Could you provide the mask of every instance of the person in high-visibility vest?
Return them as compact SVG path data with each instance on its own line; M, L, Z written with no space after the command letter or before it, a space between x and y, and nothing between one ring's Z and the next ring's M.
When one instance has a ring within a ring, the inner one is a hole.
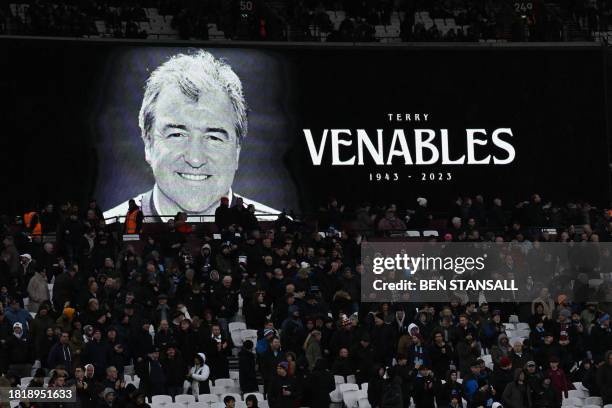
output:
M133 199L129 201L129 208L126 217L124 228L126 234L139 234L142 229L142 225L144 217L140 208Z
M42 236L42 226L39 220L38 213L34 211L30 211L25 213L23 218L24 222L26 228L31 231L31 235L36 236Z

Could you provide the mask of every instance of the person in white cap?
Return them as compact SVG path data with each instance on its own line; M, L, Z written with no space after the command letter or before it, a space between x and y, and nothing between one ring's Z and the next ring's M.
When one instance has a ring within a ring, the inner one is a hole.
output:
M33 360L31 351L32 345L26 333L24 332L22 323L16 321L13 325L13 334L7 339L6 344L9 358L10 370L20 377L29 376L31 372L31 368Z
M189 372L187 375L187 379L184 384L184 393L188 394L190 389L192 395L196 396L202 394L210 394L210 389L208 381L210 374L210 370L206 362L206 357L204 353L197 353L194 359L194 366L190 368Z

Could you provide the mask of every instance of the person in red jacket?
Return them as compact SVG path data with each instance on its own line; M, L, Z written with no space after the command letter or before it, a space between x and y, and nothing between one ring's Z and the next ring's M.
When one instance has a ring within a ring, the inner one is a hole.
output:
M563 369L559 367L560 359L556 356L552 356L549 360L549 364L550 368L546 371L546 377L551 378L551 385L557 395L558 399L561 400L563 396L566 398L568 397L568 390L574 389L574 387L567 377Z

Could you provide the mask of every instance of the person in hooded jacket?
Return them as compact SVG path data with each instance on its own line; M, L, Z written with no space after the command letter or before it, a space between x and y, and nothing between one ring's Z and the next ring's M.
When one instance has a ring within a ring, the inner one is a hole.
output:
M8 352L9 362L11 369L16 375L23 376L28 376L30 373L31 362L33 361L32 348L30 340L27 334L24 332L22 323L16 321L13 325L13 333L6 341L6 347Z
M194 359L194 365L189 369L184 386L184 394L191 394L195 396L202 394L210 394L210 389L209 384L210 370L206 362L206 355L203 353L197 353Z
M508 337L505 333L500 333L497 340L497 344L491 347L491 355L495 366L499 365L501 357L508 357L511 352L511 348Z
M438 407L447 407L451 402L452 396L458 396L460 402L463 395L463 389L462 384L457 381L458 377L456 370L450 370L446 378L446 382L440 386L436 395L436 401Z
M508 384L503 391L502 400L505 408L528 408L532 407L532 391L526 381L525 374L522 369L518 368L514 370L514 380Z

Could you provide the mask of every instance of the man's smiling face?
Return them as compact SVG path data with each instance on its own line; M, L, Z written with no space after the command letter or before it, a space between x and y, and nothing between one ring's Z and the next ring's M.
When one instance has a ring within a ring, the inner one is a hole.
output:
M218 202L221 197L227 195L238 167L240 148L235 128L236 115L229 97L226 92L215 86L202 90L197 102L183 94L176 84L163 86L155 104L155 118L150 138L145 143L145 156L152 170L158 187L162 194L175 203L183 210L193 213L203 212Z

